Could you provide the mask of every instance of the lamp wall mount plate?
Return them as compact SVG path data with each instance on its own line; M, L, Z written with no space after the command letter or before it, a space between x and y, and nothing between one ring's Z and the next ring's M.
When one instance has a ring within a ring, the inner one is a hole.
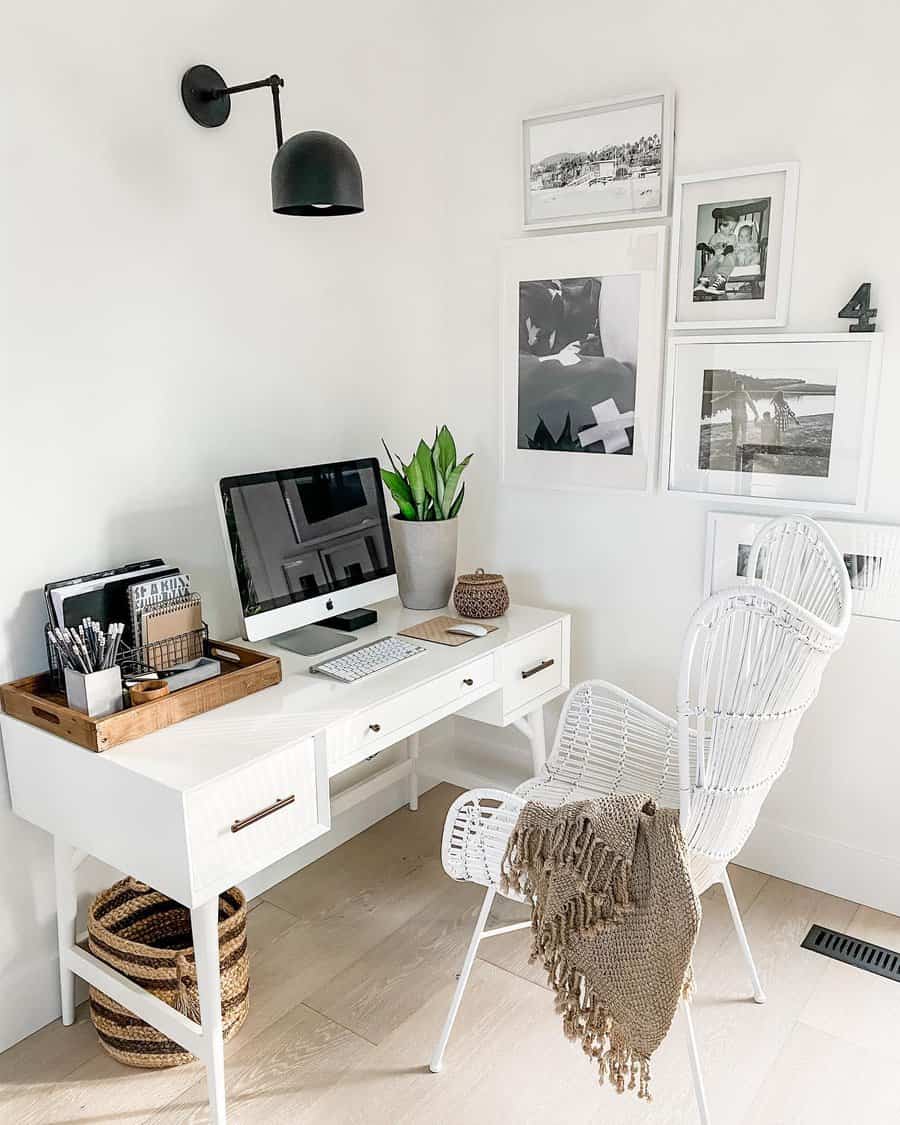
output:
M207 128L219 127L226 122L230 114L231 100L225 80L214 68L203 64L190 67L181 78L181 97L187 111L194 121Z

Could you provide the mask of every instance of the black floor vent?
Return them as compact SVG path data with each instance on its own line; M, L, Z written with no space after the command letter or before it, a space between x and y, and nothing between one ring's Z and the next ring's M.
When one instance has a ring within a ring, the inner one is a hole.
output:
M900 952L885 948L821 926L814 923L802 943L802 947L875 974L900 982Z

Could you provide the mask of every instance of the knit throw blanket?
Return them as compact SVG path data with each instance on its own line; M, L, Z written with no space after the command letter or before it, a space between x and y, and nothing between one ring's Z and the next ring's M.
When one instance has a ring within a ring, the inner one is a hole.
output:
M692 887L676 810L659 809L648 796L628 795L570 803L556 809L531 801L522 810L504 855L502 889L512 889L532 900L532 961L542 961L569 1039L580 1041L586 1054L597 1061L601 1084L607 1077L619 1092L637 1088L638 1097L650 1099L650 1058L669 1030L680 996L690 994L691 955L700 920L700 907Z

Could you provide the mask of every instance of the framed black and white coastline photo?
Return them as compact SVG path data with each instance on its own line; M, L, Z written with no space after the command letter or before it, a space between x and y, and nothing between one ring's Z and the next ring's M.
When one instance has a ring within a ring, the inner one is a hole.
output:
M818 520L842 555L850 580L853 614L900 621L900 526L829 520ZM704 596L745 583L750 577L747 570L751 543L768 521L769 516L756 516L730 512L710 512L707 518L706 557L704 579Z
M843 334L671 337L667 363L666 417L668 461L667 490L759 502L814 504L836 510L863 510L867 496L881 362L880 336Z
M503 249L501 443L501 472L503 483L555 488L597 488L648 489L653 480L661 367L662 306L666 240L664 226L652 226L508 242Z
M792 270L799 172L798 163L785 163L730 171L678 177L675 187L670 297L670 326L674 328L743 328L783 326L787 320Z
M638 218L651 219L669 215L674 139L674 96L670 91L616 98L590 105L533 116L522 122L523 225L527 229L588 225Z

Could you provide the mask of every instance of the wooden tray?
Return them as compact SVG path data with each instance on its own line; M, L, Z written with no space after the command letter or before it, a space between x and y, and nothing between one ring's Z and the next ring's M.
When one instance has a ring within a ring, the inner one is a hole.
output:
M207 654L220 660L222 671L218 676L173 693L161 699L100 718L92 718L68 706L64 695L54 691L47 673L31 676L0 686L0 704L5 713L96 752L104 751L279 683L282 677L280 660L233 644L210 640L207 646ZM224 654L238 658L230 661Z

